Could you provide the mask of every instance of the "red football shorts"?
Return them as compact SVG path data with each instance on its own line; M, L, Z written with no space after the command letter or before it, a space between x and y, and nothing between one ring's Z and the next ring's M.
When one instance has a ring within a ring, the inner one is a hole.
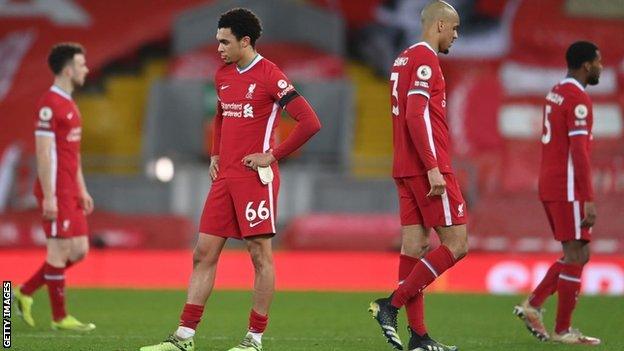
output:
M425 196L430 192L430 186L427 175L409 177L395 178L395 182L398 190L401 225L403 226L419 224L428 227L448 226L465 224L467 221L467 211L465 203L458 184L453 174L443 174L446 184L446 191L442 196L429 197Z
M80 236L88 235L88 227L86 217L80 205L79 199L75 197L59 197L57 200L57 206L58 212L56 220L52 221L46 220L44 218L42 225L47 238L60 238L65 239ZM38 199L40 209L42 209L42 199Z
M563 242L573 240L578 240L591 241L591 228L581 228L581 222L584 217L584 201L560 201L552 202L548 201L543 203L555 240Z
M258 177L234 178L218 178L213 182L206 200L200 222L200 232L223 237L241 239L252 236L276 233L277 200L280 181L276 173L274 180L266 185L262 184Z

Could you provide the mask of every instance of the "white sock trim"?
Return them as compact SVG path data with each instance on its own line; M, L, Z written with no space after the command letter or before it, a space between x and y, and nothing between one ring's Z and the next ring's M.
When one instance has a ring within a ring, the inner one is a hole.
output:
M424 258L422 258L421 261L422 263L426 265L426 266L431 272L434 276L436 279L438 276L438 274L431 264Z
M573 282L580 283L581 283L581 280L582 279L571 276L563 274L560 274L559 277L561 279Z
M257 333L249 331L248 331L247 335L250 335L254 340L255 341L259 343L262 343L262 339L263 333Z
M191 338L195 335L195 331L194 329L182 326L179 326L176 331L175 334L178 338L183 339L187 339Z

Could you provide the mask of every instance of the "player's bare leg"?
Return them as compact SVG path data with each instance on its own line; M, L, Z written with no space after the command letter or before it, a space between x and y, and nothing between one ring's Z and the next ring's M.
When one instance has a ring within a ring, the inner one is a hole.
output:
M66 261L66 266L73 265L81 261L85 258L89 251L89 241L88 236L81 236L75 237L70 239L70 250L67 262Z
M264 235L251 237L245 240L254 268L255 275L252 302L252 309L250 313L248 332L239 345L229 350L231 351L258 351L262 350L262 336L268 323L268 316L275 290L275 276L272 247L272 235Z
M466 256L468 252L468 241L467 228L465 224L457 225L445 227L436 227L435 229L437 233L440 238L441 244L447 247L451 252L456 260L459 260Z
M252 300L253 305L252 308L258 313L262 315L268 315L275 290L275 273L273 260L272 241L272 235L270 236L259 236L246 240L246 244L254 267L255 276L254 283L254 288Z
M47 239L47 252L46 261L51 265L55 267L64 268L68 259L69 259L71 251L71 239L62 239Z
M589 261L590 255L590 249L587 241L579 240L571 240L562 243L564 255L564 267L559 277L559 281L557 289L559 294L555 332L552 337L553 341L569 344L599 345L602 341L597 338L583 335L580 331L571 327L571 316L576 304L580 287L580 278L583 266Z
M212 292L214 285L218 260L227 238L201 233L193 253L193 270L190 279L186 303L197 305L204 305Z
M410 225L406 226L402 226L401 230L402 234L402 239L401 254L406 255L411 257L420 258L428 251L429 247L429 230L427 230L421 225Z
M205 303L211 294L213 290L218 260L227 239L222 237L203 233L200 233L193 254L193 270L191 274L189 286L187 292L187 299L181 317L181 323L173 334L167 337L163 342L153 345L141 347L139 351L193 351L195 330L200 321Z

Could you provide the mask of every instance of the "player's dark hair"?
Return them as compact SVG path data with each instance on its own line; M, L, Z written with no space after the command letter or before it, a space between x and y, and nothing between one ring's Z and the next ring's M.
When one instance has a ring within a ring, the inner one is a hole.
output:
M598 47L594 44L590 42L586 41L578 41L572 44L571 44L566 53L566 58L568 69L579 69L586 62L590 62L596 59Z
M59 43L52 48L48 57L48 64L53 73L56 75L60 74L65 66L71 62L76 54L85 54L85 50L80 44L76 43Z
M243 37L248 36L250 39L250 44L255 47L256 40L261 36L262 26L258 17L250 10L243 8L234 8L222 14L218 23L218 28L230 28L234 36L240 41Z

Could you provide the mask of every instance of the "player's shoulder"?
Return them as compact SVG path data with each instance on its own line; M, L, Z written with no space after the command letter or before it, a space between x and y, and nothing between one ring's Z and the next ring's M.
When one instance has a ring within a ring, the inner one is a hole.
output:
M46 107L53 109L53 110L64 106L70 103L71 98L68 94L61 92L55 91L52 87L43 93L39 99L38 104L39 108Z
M258 71L262 74L268 77L269 77L276 73L282 73L282 71L277 64L270 60L265 57L261 57L263 58L257 63L259 69Z
M585 89L579 82L572 78L565 78L552 89L562 95L569 100L578 101L584 101L589 102L590 98Z
M262 56L260 60L258 62L258 66L263 68L264 69L279 69L279 67L274 62L267 58L263 56Z
M412 57L420 61L429 61L438 62L438 56L436 52L432 49L430 45L425 42L420 42L415 44L414 44L405 50L406 56L412 58Z

